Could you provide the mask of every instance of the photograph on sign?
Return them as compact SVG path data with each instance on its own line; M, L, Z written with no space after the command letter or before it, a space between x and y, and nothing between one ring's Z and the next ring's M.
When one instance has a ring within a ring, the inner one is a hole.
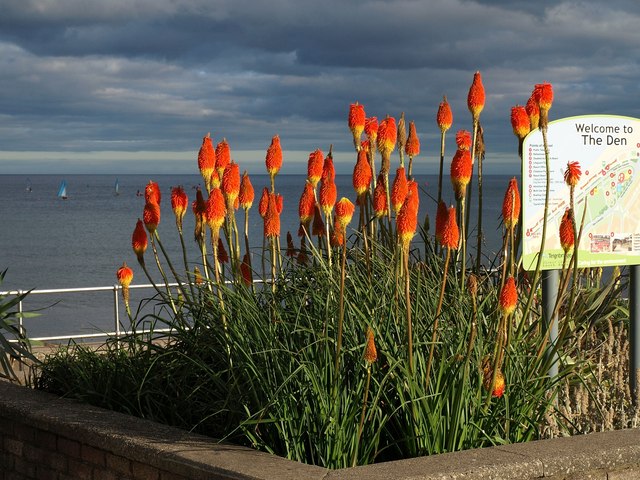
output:
M541 267L546 270L562 268L565 255L561 244L560 225L563 216L570 206L570 189L564 178L569 162L577 162L581 173L574 191L574 213L578 231L584 214L584 223L578 251L578 266L582 268L640 264L640 173L638 166L640 159L640 119L609 115L587 115L561 119L550 122L548 126L549 165L550 183L547 218L547 228ZM542 133L535 129L524 139L523 150L522 194L523 214L522 230L523 266L526 270L534 270L541 247L546 189L546 175L545 156Z

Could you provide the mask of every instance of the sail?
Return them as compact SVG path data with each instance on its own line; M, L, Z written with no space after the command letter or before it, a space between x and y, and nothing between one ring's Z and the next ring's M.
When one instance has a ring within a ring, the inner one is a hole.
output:
M114 191L115 195L119 195L119 181L120 180L116 179L114 187Z
M67 199L67 185L65 180L62 180L60 184L57 196L63 199Z

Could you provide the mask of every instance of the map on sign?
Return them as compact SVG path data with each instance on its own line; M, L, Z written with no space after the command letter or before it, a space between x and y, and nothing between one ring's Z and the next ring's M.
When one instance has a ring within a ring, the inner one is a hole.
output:
M562 269L564 253L560 244L559 229L561 218L570 204L570 190L563 180L568 162L579 162L582 174L574 193L575 216L578 230L584 211L584 227L578 250L578 263L580 268L640 264L640 119L607 115L589 115L561 119L549 123L547 137L550 156L550 189L542 269ZM523 267L528 270L535 269L542 241L546 184L545 156L542 135L539 130L534 130L525 138L523 149L522 211L523 215Z

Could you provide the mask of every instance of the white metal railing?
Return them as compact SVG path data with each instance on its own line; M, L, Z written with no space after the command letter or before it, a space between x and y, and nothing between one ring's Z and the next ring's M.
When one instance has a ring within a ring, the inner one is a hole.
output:
M113 291L113 320L114 330L107 332L62 335L34 337L28 337L30 341L54 341L78 339L85 339L109 337L119 337L128 332L121 328L118 293L123 289L118 283L111 286L52 289L16 290L0 292L0 296L16 296L28 293L29 296L41 294L61 294L87 292ZM128 289L145 289L154 288L153 284L142 284L138 285L130 285ZM20 334L24 334L23 315L19 315L19 328ZM18 302L18 314L24 313L23 299ZM153 332L159 332L168 331L168 329L154 329ZM179 285L178 283L170 283L166 286L175 287ZM146 330L142 330L138 333L150 333ZM17 342L17 340L9 340L13 342Z

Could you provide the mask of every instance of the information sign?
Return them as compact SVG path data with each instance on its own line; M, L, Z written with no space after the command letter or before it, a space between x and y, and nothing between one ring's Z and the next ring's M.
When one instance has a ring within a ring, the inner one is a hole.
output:
M574 194L575 218L579 229L583 211L586 207L583 231L578 251L578 268L640 264L640 119L608 115L587 115L556 120L549 123L547 136L550 155L550 190L544 251L541 264L543 270L562 268L564 253L560 244L559 229L561 218L570 204L570 190L564 181L564 175L568 162L579 162L582 173ZM539 130L534 130L525 139L523 147L522 203L523 207L523 265L526 270L534 270L541 245L546 185L545 156L542 135Z

